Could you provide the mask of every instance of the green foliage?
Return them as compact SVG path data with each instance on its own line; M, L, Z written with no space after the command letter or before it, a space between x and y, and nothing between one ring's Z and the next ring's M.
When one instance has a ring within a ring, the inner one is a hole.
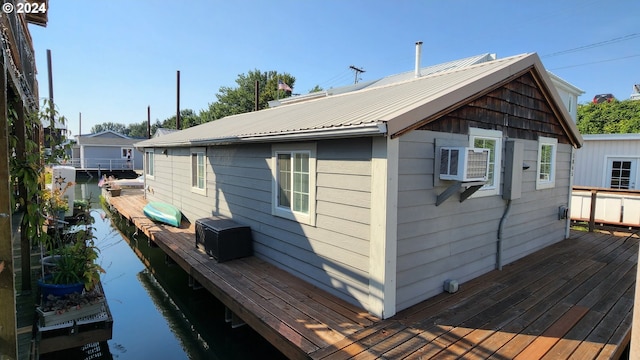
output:
M63 235L58 229L52 233L47 242L49 250L56 260L56 265L52 272L51 284L63 284L84 283L85 289L89 291L93 289L100 279L100 274L106 272L97 262L99 255L99 250L95 243L94 227L93 225L95 220L90 215L90 198L77 209L84 214L78 217L80 219L76 225L78 230L73 235Z
M217 101L209 104L207 108L197 113L191 109L184 109L180 111L181 119L181 130L228 116L254 111L255 107L255 85L257 80L259 86L259 92L258 99L259 109L264 109L268 107L268 102L274 100L291 96L291 92L278 89L278 79L293 88L295 83L295 77L287 73L279 73L275 71L262 72L256 69L245 74L239 74L236 80L237 87L222 86L216 95ZM135 138L147 138L147 121L126 125L118 123L107 122L93 126L89 132L94 133L110 130ZM151 126L151 136L159 127L172 129L176 129L176 116L174 115L162 121L156 120ZM318 92L324 89L317 85L308 92Z
M635 100L625 100L623 101L614 101L610 103L605 102L596 104L592 103L580 105L577 110L578 117L577 124L578 128L582 134L597 134L620 133L640 133L640 101Z
M184 109L180 111L181 125L181 129L185 129L202 123L201 118L191 109ZM162 122L161 127L166 128L172 129L176 129L176 117L175 115L167 119Z
M310 93L320 92L324 91L324 89L318 85L315 85L314 88L310 89L309 92Z
M10 183L21 190L12 192L11 204L13 209L24 212L21 226L26 236L34 242L43 241L47 234L41 231L44 221L40 202L44 191L43 170L43 164L65 158L66 148L59 144L66 139L55 132L55 121L64 125L65 117L59 117L51 102L45 101L42 111L27 113L23 118L24 131L18 131L19 122L17 111L14 107L17 101L9 101L8 116L10 129L9 140L9 145L14 155L10 157ZM46 155L37 142L41 130L48 121L48 131L45 131L45 141L50 144L52 151Z
M104 123L95 125L90 129L90 133L94 134L97 133L110 130L124 135L128 135L127 126L120 123L106 122Z
M245 74L239 74L236 80L237 87L221 87L216 95L217 101L208 105L208 109L202 111L200 115L204 122L215 120L228 116L254 111L255 105L255 85L257 80L259 86L258 105L258 109L263 109L268 107L268 101L291 96L291 93L283 90L278 90L278 80L281 80L292 88L295 86L295 77L287 73L280 74L275 71L262 72L256 69Z

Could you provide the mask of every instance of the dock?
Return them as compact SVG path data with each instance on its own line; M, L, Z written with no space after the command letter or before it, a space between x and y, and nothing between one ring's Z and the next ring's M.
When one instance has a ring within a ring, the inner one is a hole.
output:
M630 340L639 238L637 232L609 230L594 232L571 231L571 238L550 246L503 267L502 271L493 271L462 284L456 294L443 293L400 312L391 318L383 320L373 316L363 309L342 300L254 256L218 263L196 247L193 224L184 223L180 228L157 224L146 218L142 211L146 201L139 190L108 199L109 205L143 232L194 279L216 297L234 314L291 359L377 359L567 359L571 358L616 359L623 355Z

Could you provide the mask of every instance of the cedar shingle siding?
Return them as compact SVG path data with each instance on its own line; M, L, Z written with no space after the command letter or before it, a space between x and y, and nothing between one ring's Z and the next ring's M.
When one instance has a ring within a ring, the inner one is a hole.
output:
M569 140L562 128L558 119L549 106L547 100L530 73L526 74L451 112L434 121L419 128L421 130L429 130L441 132L467 134L470 127L498 130L502 130L504 135L510 138L515 138L527 140L537 140L539 136L558 138L558 143L569 144Z

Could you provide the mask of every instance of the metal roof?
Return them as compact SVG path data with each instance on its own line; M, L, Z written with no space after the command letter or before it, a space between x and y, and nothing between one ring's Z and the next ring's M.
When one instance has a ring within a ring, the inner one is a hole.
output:
M531 68L536 68L539 76L546 85L546 93L551 94L558 114L574 145L581 146L580 136L536 54L524 54L470 66L385 85L254 112L230 116L167 135L137 143L136 147L148 147L210 145L254 141L277 141L315 139L333 137L387 135L396 136L421 124L445 109L460 103L481 92Z

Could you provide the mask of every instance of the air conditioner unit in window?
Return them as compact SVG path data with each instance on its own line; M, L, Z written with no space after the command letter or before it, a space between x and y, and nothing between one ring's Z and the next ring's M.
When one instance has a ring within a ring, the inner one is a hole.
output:
M458 147L440 147L440 158L439 177L443 180L454 180L464 182L487 181L490 150L482 148Z

